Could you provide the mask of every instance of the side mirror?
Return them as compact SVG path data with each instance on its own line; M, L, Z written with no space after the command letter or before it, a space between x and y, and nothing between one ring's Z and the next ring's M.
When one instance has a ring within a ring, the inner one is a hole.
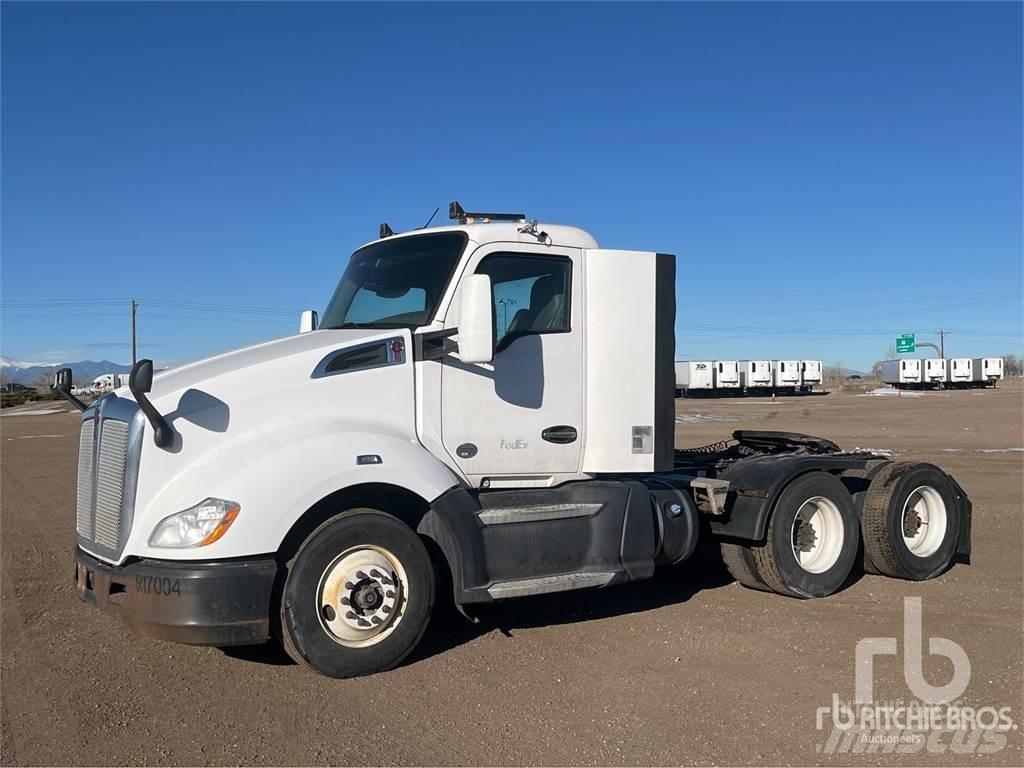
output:
M129 375L129 381L128 385L133 394L150 392L152 387L153 371L153 366L152 361L148 359L144 359L137 362L133 367Z
M463 278L461 289L460 310L458 326L458 350L460 359L467 363L488 363L493 359L495 340L491 281L489 275L475 274Z
M85 404L71 393L72 387L72 370L69 368L62 368L56 372L54 380L53 388L74 406L81 411L85 411L87 407Z
M318 326L318 313L314 310L306 310L301 313L300 318L300 333L305 333L316 330Z

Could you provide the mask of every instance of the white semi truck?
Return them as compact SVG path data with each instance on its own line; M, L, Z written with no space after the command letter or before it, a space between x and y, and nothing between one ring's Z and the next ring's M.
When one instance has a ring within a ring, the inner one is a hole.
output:
M812 391L814 386L821 386L823 379L823 368L821 360L801 360L801 391L808 392Z
M394 667L418 644L438 599L452 600L467 617L483 602L637 581L692 554L700 534L716 538L731 574L748 587L800 598L823 597L841 588L855 568L863 568L905 579L930 579L970 554L971 504L961 486L940 468L861 451L845 452L826 439L780 432L738 432L720 444L690 450L674 448L675 259L667 254L603 249L582 229L532 222L517 214L473 214L452 203L453 225L383 236L354 252L320 321L304 312L301 333L200 361L154 376L150 360L135 364L129 384L87 406L70 394L71 370L60 370L54 386L82 411L77 487L75 577L78 596L145 636L221 647L277 639L295 660L334 678L363 674ZM518 309L498 334L498 307Z
M976 386L995 386L997 381L1002 380L1004 374L1003 367L1004 363L1002 358L979 358L973 359L972 374L973 372L973 380Z
M933 387L942 385L946 379L946 360L943 358L927 358L922 361L922 373L921 382L926 385Z
M714 367L714 374L715 386L717 389L730 390L739 390L740 386L740 379L739 362L735 360L720 360L715 362Z
M749 360L740 362L741 385L746 390L766 390L771 388L773 384L772 364L770 360Z
M898 388L918 388L922 382L922 365L920 359L904 358L905 359L883 361L881 365L881 380Z
M973 386L974 379L973 360L970 358L949 358L947 361L947 371L946 384L947 388L968 388Z
M688 394L711 393L715 388L715 362L710 360L703 361L678 361L674 362L676 389L681 394Z

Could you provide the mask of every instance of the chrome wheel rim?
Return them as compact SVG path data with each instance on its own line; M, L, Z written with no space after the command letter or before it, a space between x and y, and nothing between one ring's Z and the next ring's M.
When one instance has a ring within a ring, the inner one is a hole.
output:
M902 516L902 533L904 543L912 554L918 557L927 557L937 552L945 537L947 526L947 513L946 506L941 494L931 486L921 486L911 492L904 505Z
M834 501L822 496L817 496L809 499L802 504L794 519L791 534L793 554L801 568L811 573L823 573L835 565L842 552L845 536L842 515Z
M386 549L374 546L358 546L340 553L325 569L318 583L315 609L323 629L336 642L349 647L363 647L380 642L396 629L405 613L409 599L408 582L404 568L396 556Z

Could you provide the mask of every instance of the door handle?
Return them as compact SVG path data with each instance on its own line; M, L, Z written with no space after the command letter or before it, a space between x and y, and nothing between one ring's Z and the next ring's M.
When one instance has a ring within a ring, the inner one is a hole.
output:
M573 427L565 425L559 425L546 428L542 432L541 436L546 441L557 444L568 444L574 442L577 438L577 430Z

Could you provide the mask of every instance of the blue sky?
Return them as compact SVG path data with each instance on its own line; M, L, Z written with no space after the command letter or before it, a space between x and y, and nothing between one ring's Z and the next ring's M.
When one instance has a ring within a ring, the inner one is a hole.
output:
M1022 13L1020 4L405 4L4 3L2 7L2 354L22 360L128 359L128 297L138 296L141 354L171 364L295 331L299 310L324 307L352 249L373 237L381 220L401 230L422 224L434 208L456 198L469 208L511 210L590 229L604 246L669 251L678 254L677 355L682 358L815 357L861 369L882 356L897 333L951 328L946 353L965 356L1022 353Z

